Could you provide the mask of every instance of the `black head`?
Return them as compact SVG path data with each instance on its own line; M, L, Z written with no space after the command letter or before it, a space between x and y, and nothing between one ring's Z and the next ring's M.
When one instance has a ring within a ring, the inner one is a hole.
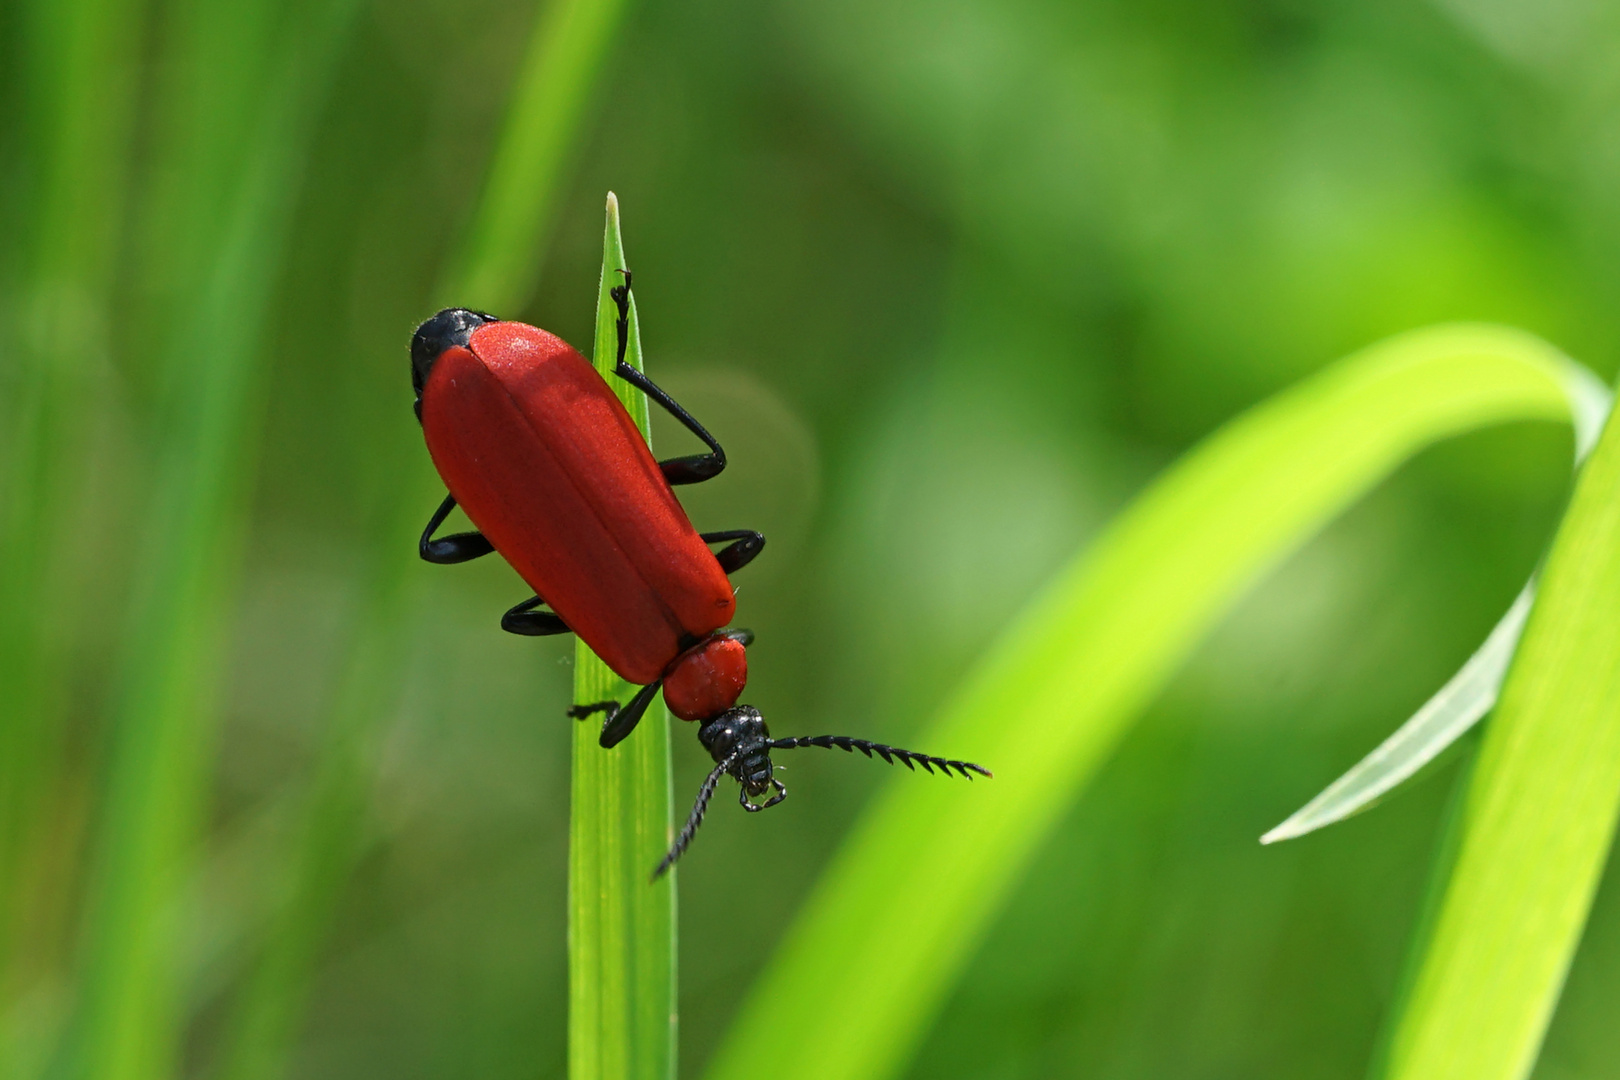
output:
M760 712L752 706L741 705L730 709L704 724L698 734L699 740L717 763L724 764L731 759L727 772L739 781L748 796L757 796L765 793L772 785L772 765L769 755L771 739L768 728Z
M418 327L412 339L411 350L413 387L415 392L417 417L420 421L421 397L434 364L443 352L452 347L467 347L473 331L486 323L498 321L493 315L462 308L449 308L441 311Z

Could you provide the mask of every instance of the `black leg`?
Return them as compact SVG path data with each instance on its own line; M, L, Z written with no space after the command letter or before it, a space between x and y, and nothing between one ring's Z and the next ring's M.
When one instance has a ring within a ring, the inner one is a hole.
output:
M618 337L616 375L642 390L709 447L709 453L673 458L658 463L667 483L673 485L691 484L707 480L722 472L727 463L723 448L705 428L669 395L625 360L628 336L628 301L631 279L630 271L619 271L625 276L624 284L609 291L618 307L617 333Z
M724 571L729 574L744 567L756 557L765 545L765 537L757 531L743 530L703 533L700 538L707 544L732 541L727 547L716 553L716 557Z
M448 565L465 562L489 554L494 548L480 532L461 533L435 539L431 535L438 529L457 504L453 495L448 495L430 519L420 539L419 554L422 559L431 563Z
M508 633L527 636L548 636L572 632L570 627L557 614L532 610L544 601L537 595L508 610L502 617L501 628Z
M567 710L567 716L583 719L597 712L607 712L598 744L605 748L611 748L628 736L638 724L661 685L659 681L643 686L627 706L620 708L618 701L606 701L585 705L574 705Z

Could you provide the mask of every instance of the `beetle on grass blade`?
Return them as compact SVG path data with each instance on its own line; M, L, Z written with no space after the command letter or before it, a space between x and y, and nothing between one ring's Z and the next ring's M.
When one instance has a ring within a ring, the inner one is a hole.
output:
M758 709L736 705L747 681L748 630L725 629L736 607L728 574L744 567L764 548L765 538L754 530L696 533L671 487L716 477L727 465L723 448L703 426L626 359L631 274L623 270L624 283L610 291L618 308L616 376L647 394L708 446L705 453L656 461L621 401L589 362L568 344L544 330L463 308L444 309L417 328L411 347L415 409L432 459L449 492L420 537L419 554L429 562L454 565L498 551L535 592L502 616L502 629L530 637L575 632L620 678L642 687L624 707L615 700L571 707L567 714L581 719L602 711L601 746L611 748L630 734L661 687L671 713L701 724L698 737L717 764L701 787L693 812L653 876L661 875L688 847L722 775L740 783L739 802L753 812L780 803L787 791L774 776L770 752L808 746L856 751L932 772L991 775L981 767L839 735L772 739ZM479 531L433 536L458 504Z

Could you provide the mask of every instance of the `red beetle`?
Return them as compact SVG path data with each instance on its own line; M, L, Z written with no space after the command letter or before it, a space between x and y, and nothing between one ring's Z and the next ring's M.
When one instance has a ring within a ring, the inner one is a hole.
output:
M415 407L432 459L449 492L422 534L418 550L429 563L456 564L498 551L536 593L504 614L500 626L511 633L536 636L575 632L616 674L642 687L625 708L613 700L569 709L578 718L605 711L600 744L610 748L630 734L661 686L671 713L702 724L698 736L716 762L685 827L655 874L665 871L688 846L722 774L739 780L741 805L753 812L781 802L787 791L774 777L768 751L810 745L854 750L950 773L991 775L978 766L839 736L772 739L757 709L735 705L746 683L748 630L724 630L735 610L728 574L751 562L766 543L761 533L745 530L698 534L671 488L708 479L725 469L725 452L707 430L641 372L625 362L630 274L624 284L610 291L619 309L617 376L647 393L707 445L709 452L657 462L618 397L581 353L547 331L462 308L443 310L417 328L411 347ZM433 538L458 503L480 531ZM775 789L764 803L749 801ZM708 544L727 543L717 554Z

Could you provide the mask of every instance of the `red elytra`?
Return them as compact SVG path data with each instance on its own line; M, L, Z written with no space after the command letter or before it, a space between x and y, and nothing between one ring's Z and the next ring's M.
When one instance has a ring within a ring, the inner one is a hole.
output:
M657 682L691 643L726 625L735 611L733 589L719 562L692 526L626 409L589 362L562 339L529 325L495 321L476 327L465 347L451 346L438 355L422 395L422 425L431 456L451 495L488 540L557 615L617 674L636 685Z

